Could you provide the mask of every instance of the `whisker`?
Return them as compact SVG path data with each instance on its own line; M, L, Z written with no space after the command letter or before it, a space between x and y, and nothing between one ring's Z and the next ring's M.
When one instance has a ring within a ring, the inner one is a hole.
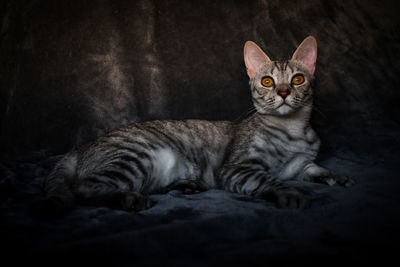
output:
M317 111L320 115L322 115L324 119L327 119L327 116L318 108L314 105L313 106L313 110Z
M321 110L314 105L313 104L313 108L312 106L313 110L314 110L324 117L324 119L327 119L327 116L321 111L323 110ZM294 104L297 105L302 106L300 107L304 107L307 105L301 102L297 102L293 101Z

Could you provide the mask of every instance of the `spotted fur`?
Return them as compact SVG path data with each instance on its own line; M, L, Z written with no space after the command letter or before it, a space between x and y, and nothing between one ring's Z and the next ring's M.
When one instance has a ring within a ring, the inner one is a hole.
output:
M176 121L150 121L131 124L113 131L90 144L68 154L60 161L45 182L46 200L52 200L59 210L61 204L66 208L72 206L75 199L83 203L136 211L148 208L152 205L146 195L154 193L163 193L173 189L179 189L191 193L214 188L261 198L275 202L279 207L304 208L307 200L301 191L285 184L286 179L295 179L332 184L351 185L352 181L346 177L334 174L314 163L321 142L309 124L310 113L312 108L312 84L316 53L316 43L314 37L307 37L296 51L292 59L284 61L272 61L252 41L245 44L245 60L250 80L251 92L256 113L241 122L192 120ZM268 88L262 85L260 81L265 75L274 79L274 86ZM294 85L291 81L292 77L299 74L304 75L304 82L300 85ZM288 96L284 98L278 94L279 90L287 90Z

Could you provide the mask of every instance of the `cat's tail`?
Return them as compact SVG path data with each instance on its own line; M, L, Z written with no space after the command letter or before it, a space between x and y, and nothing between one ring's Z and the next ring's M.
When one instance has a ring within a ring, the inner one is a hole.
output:
M76 201L75 197L70 188L74 180L75 180L77 164L77 155L74 153L70 153L63 157L56 165L50 174L45 180L43 184L44 196L36 200L30 205L29 212L32 217L39 219L50 219L60 217L68 211L75 205Z

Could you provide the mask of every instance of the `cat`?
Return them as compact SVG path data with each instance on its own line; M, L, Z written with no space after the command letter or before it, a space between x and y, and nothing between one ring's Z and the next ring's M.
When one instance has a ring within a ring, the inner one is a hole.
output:
M170 120L160 120L134 123L115 130L100 138L94 142L69 153L60 160L44 182L45 197L40 202L42 211L60 214L69 209L77 202L83 204L104 206L129 211L138 211L150 208L153 204L146 195L156 193L164 193L177 188L187 193L193 193L209 189L222 189L231 192L249 195L274 202L281 208L302 209L308 205L307 196L300 190L286 184L285 180L291 179L335 185L350 186L355 182L346 176L336 174L314 163L319 149L320 141L309 122L313 99L312 83L316 66L317 44L315 37L309 36L298 47L289 61L272 61L253 41L246 41L244 48L244 59L251 89L252 98L256 113L240 122L193 120L174 121Z

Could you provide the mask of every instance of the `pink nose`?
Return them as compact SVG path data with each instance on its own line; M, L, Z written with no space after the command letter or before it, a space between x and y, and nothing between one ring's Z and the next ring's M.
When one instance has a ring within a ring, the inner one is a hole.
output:
M278 95L280 95L284 100L290 93L290 91L288 90L278 90Z

